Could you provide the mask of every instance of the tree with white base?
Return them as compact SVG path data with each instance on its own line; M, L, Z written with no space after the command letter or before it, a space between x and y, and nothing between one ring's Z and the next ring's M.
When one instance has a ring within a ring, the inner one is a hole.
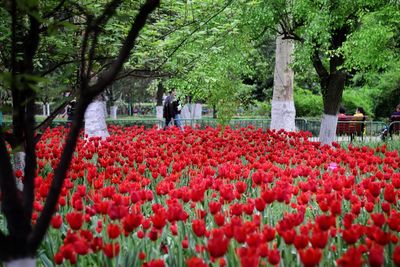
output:
M295 107L293 97L293 87L294 73L290 65L292 62L292 57L294 46L293 40L283 38L283 35L279 35L276 39L275 69L274 74L274 83L271 116L271 123L270 128L273 129L278 130L282 129L286 131L295 131Z
M85 134L88 138L93 137L100 137L103 139L107 138L109 135L107 128L106 119L107 115L106 110L106 103L101 95L96 97L93 101L87 108L85 115Z

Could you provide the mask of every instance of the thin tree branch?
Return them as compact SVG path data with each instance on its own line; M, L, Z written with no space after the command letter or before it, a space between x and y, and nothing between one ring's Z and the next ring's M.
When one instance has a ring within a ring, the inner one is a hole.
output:
M54 7L51 11L46 14L44 14L43 18L46 19L50 18L52 16L58 11L61 9L64 4L66 0L61 0L56 7Z
M59 62L51 66L47 69L43 71L39 74L42 78L43 77L51 73L60 67L70 64L75 63L77 63L77 60L67 60Z
M38 143L40 140L42 136L45 131L51 124L57 115L63 111L68 104L76 95L77 94L70 94L62 104L55 109L53 111L50 115L35 128L36 135L35 138L35 143Z
M117 57L114 61L109 69L99 75L99 79L94 85L89 87L83 94L87 94L92 96L96 96L106 88L112 81L116 76L121 69L123 64L126 60L135 44L135 40L136 40L140 31L144 26L149 15L159 4L161 0L147 0L145 4L141 8L131 28Z
M106 24L111 17L115 12L118 7L121 3L121 0L114 0L108 4L107 5L104 10L102 14L95 20L93 22L89 28L88 31L93 31L93 35L91 45L91 47L89 51L88 64L86 75L89 76L91 75L92 69L93 60L95 55L98 39L98 37L101 31L101 27Z
M179 48L183 46L193 34L200 30L203 26L210 22L210 21L216 17L226 9L233 1L234 0L230 0L227 4L216 13L210 17L203 23L200 25L190 33L189 34L186 38L179 43L171 53L167 55L166 59L159 65L162 66L170 59L170 57L173 55L177 52ZM159 70L159 68L155 69L158 70Z
M115 80L120 80L129 77L149 78L152 77L169 77L173 75L173 73L162 72L158 72L151 70L144 70L134 69L136 70L131 70L127 72L123 73L117 77L116 78Z

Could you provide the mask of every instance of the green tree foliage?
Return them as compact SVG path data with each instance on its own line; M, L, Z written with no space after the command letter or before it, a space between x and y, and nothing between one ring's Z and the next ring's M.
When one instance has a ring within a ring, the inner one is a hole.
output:
M295 103L296 113L298 117L321 117L321 116L323 112L323 105L322 96L319 94L314 94L309 90L297 88L295 91L294 95L294 99Z

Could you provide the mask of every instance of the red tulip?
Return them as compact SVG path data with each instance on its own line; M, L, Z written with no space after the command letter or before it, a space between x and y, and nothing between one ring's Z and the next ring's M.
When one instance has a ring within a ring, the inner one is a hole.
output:
M114 224L109 224L107 227L107 233L110 239L114 239L118 237L119 237L120 233L121 233L120 228L118 225Z
M304 266L307 267L313 267L318 265L321 259L322 255L321 251L319 249L311 248L307 248L309 249L302 250L298 253L300 253L300 259Z
M206 233L206 228L204 220L193 220L192 223L192 229L196 236L201 237Z
M66 219L72 230L78 230L82 227L83 223L83 214L79 212L71 212L66 215Z

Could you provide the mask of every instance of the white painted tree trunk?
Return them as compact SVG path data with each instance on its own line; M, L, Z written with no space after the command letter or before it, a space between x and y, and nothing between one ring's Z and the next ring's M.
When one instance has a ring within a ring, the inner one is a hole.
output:
M163 111L163 106L156 106L156 117L158 121L159 119L159 122L157 124L158 129L162 129L163 127L163 121L164 119L163 114L164 116Z
M42 112L43 116L49 116L50 114L50 104L48 103L46 103L42 105Z
M20 152L16 152L13 154L14 166L14 171L19 170L23 172L21 173L24 173L25 165L25 152L21 151ZM21 191L23 190L23 184L21 180L17 179L16 180L16 184L18 189Z
M84 116L85 118L85 134L89 137L100 137L104 139L109 136L107 128L106 119L107 113L105 109L105 101L95 100L88 106Z
M118 106L114 105L110 107L110 118L114 120L118 119L117 118L117 116Z
M47 116L47 109L45 104L43 104L42 107L42 114L43 116Z
M7 262L5 262L5 267L32 267L36 266L36 259L28 258L23 258L25 259L20 259L14 260Z
M181 114L181 118L184 120L190 120L192 118L191 114L190 105L192 104L186 104L182 107Z
M294 73L290 65L293 59L293 51L294 47L293 40L283 39L283 36L278 36L276 40L276 47L274 79L273 97L272 101L271 118L271 123L270 128L278 130L283 129L287 131L295 131L295 107L293 97L293 87Z
M159 120L163 120L163 106L156 106L156 118Z
M202 117L202 104L198 103L194 103L196 104L191 104L193 105L192 112L192 118L195 119L201 119Z
M322 145L327 144L327 145L331 145L334 140L335 142L336 134L336 130L338 119L337 115L332 115L324 114L321 122L321 126L320 130L319 139Z

